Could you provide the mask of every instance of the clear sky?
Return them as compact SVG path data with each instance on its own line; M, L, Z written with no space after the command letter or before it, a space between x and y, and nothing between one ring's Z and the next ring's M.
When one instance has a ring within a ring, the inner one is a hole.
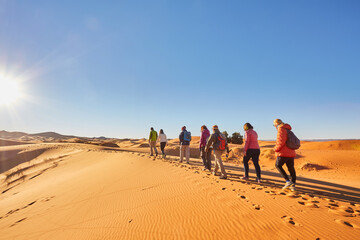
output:
M186 125L193 135L199 135L201 125L219 125L220 130L243 132L242 127L245 122L250 122L258 133L260 139L275 139L276 132L271 122L277 117L291 124L295 133L302 139L319 139L360 138L360 1L321 0L313 1L242 1L238 0L148 1L39 1L0 0L0 76L9 81L18 81L23 95L13 104L0 106L0 130L34 132L52 131L83 136L131 137L135 138L148 137L149 128L153 126L157 131L162 127L169 137L178 137L181 126Z

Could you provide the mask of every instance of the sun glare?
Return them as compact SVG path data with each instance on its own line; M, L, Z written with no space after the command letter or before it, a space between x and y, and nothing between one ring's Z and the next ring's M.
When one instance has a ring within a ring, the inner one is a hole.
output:
M13 104L20 98L21 94L20 88L18 83L16 81L8 80L4 80L0 79L0 105L8 105Z

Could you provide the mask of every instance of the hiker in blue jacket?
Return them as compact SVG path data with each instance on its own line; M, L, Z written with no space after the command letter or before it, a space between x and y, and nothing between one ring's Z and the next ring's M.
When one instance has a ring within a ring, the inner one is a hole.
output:
M186 158L186 163L189 164L190 153L190 149L191 133L186 130L186 126L184 126L183 125L182 130L179 136L180 144L180 162L183 162L184 153Z

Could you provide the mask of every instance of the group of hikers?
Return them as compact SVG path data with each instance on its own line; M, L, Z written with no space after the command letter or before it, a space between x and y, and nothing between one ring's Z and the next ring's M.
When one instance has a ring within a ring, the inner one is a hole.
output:
M277 134L276 143L273 149L277 158L275 165L278 170L285 180L286 182L283 189L290 189L291 191L295 191L296 173L294 166L294 159L296 155L295 150L300 147L300 141L291 130L291 126L279 119L275 119L273 125L277 130ZM220 179L227 179L227 175L221 156L225 153L230 153L226 136L222 133L220 131L217 125L212 126L212 135L204 124L201 128L201 133L199 145L200 156L202 160L204 168L203 170L212 172L215 177L220 168ZM258 183L261 183L261 169L259 164L260 148L258 141L258 136L252 125L249 123L245 123L243 127L245 132L244 137L244 154L243 158L244 172L243 180L249 180L249 162L251 158L254 165ZM162 128L158 135L152 126L151 129L149 138L150 150L151 156L158 155L156 145L159 141L163 159L166 157L165 148L168 140ZM189 164L190 152L191 132L187 131L186 126L182 126L180 136L179 134L180 154L180 162L183 162L184 156L187 164ZM211 156L213 153L215 160L213 172L211 169ZM290 179L283 167L285 163L290 174Z

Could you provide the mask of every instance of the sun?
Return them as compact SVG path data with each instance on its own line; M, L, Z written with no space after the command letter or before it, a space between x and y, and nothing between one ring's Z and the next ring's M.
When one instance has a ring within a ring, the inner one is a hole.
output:
M18 82L11 80L0 79L0 106L3 105L10 105L15 103L21 96L21 90Z

